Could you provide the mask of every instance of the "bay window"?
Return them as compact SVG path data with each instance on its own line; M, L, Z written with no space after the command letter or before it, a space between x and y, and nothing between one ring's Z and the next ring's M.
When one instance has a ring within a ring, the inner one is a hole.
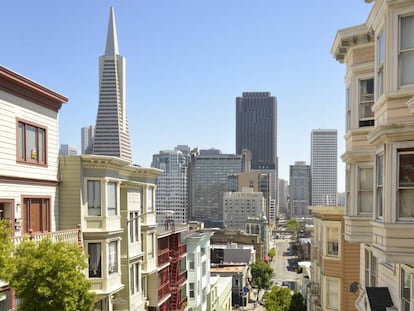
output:
M378 219L382 219L383 217L383 208L384 210L383 201L383 186L384 175L383 177L384 171L384 154L380 154L376 156L376 218Z
M373 167L366 167L360 166L358 169L358 214L372 214L373 204Z
M107 200L106 205L107 203L107 208L108 216L112 216L117 215L117 183L115 182L108 182L107 185Z
M374 102L374 78L364 79L359 81L359 127L374 126L374 115L371 109Z
M337 257L339 253L339 231L337 227L328 227L327 230L327 256L333 256Z
M108 273L111 274L117 272L118 272L118 242L116 241L111 241L108 245Z
M88 180L87 183L87 191L88 211L88 215L91 216L101 216L101 182L98 180Z
M89 277L92 278L98 278L102 277L102 272L101 270L102 262L101 243L88 243L88 259Z
M414 33L414 15L410 16L405 16L400 18L400 29L399 64L399 70L400 86L414 84L414 38L412 34Z
M401 269L401 290L400 294L401 298L401 310L404 311L410 311L411 299L411 276L409 272L403 269Z
M414 150L410 151L398 151L398 188L397 190L398 194L398 214L399 218L414 218L414 154Z

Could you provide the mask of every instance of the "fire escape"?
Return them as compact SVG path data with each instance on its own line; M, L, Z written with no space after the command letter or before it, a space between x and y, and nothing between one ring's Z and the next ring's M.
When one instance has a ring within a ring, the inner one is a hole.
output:
M171 295L170 306L170 310L181 310L180 297L180 262L179 239L179 234L173 234L170 239L171 246L170 247L170 255L171 259L170 264L170 289Z

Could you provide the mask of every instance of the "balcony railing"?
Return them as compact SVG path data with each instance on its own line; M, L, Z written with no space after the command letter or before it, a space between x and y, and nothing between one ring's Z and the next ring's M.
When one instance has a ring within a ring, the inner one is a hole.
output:
M158 266L161 266L169 262L169 249L163 249L165 250L161 250L160 254L158 256Z
M81 229L79 224L78 228L74 229L64 230L52 232L44 232L46 233L38 232L34 232L30 229L28 234L23 236L16 236L12 237L13 241L16 246L26 239L37 241L47 238L54 242L61 241L69 243L77 244L79 247L83 247L82 234Z
M169 294L170 294L170 286L169 282L165 282L162 286L159 287L158 292L158 300L160 300L165 297Z

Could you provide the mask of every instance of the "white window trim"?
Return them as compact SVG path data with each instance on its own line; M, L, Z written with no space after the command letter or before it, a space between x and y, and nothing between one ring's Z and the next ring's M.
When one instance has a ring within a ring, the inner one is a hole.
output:
M375 172L374 163L372 162L360 162L356 164L356 172L355 170L356 180L355 184L356 186L355 199L356 215L361 216L367 217L371 217L372 218L375 213L374 211L375 209L374 197L375 195L375 185L376 187L375 178ZM363 169L367 169L371 168L372 170L373 175L372 194L373 205L371 207L371 213L361 212L360 211L359 206L360 182L360 171L361 167Z
M323 304L327 311L328 310L340 310L341 304L341 279L333 277L327 276L323 276ZM338 304L337 308L333 308L330 306L328 306L328 280L336 281L338 285L337 289L338 289L337 293L338 297Z
M399 210L399 206L398 201L399 199L397 195L399 180L399 161L398 150L403 149L409 149L414 148L414 142L401 142L392 144L391 151L392 152L391 159L392 170L391 177L391 186L390 184L391 189L390 194L391 192L391 202L395 203L390 205L393 209L391 212L391 223L404 222L414 222L414 217L398 217Z
M342 235L342 225L340 221L324 221L322 222L323 228L323 237L322 235L323 243L323 257L326 258L334 260L341 260L342 253L341 252L342 243L341 239ZM338 230L338 255L328 255L328 228L337 228Z
M97 178L90 178L86 177L84 182L85 200L85 205L84 203L85 209L85 213L86 217L94 217L92 218L99 217L103 217L104 215L104 210L105 194L103 190L103 188L104 180ZM89 202L88 183L90 181L99 181L100 183L100 215L89 215Z
M120 203L119 183L118 180L108 179L105 180L105 185L104 190L105 188L105 195L104 193L105 199L105 215L108 217L119 217L120 211L120 207L119 209ZM113 215L109 215L108 204L108 184L110 183L114 183L115 185L115 214Z
M384 199L384 187L385 189L384 181L386 180L385 176L386 158L385 152L385 148L382 147L376 151L374 161L374 191L373 195L374 195L373 199L374 203L373 208L373 219L376 221L383 222L384 218L384 211L385 213L384 204L385 204ZM379 156L382 155L383 157L383 174L382 179L383 177L382 186L383 191L382 196L382 216L378 216L377 199L377 157Z
M411 289L410 296L410 307L412 310L414 303L414 268L411 267L406 265L402 265L400 269L399 278L399 299L401 310L402 308L402 298L401 294L402 290L401 285L402 287L402 278L401 280L402 274L402 270L410 275L410 291Z

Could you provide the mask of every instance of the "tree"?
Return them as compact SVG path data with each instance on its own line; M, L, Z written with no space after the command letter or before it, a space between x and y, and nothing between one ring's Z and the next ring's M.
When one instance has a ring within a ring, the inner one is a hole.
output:
M287 311L291 310L289 309L291 302L292 297L290 289L285 287L273 286L270 292L266 293L264 297L266 299L265 306L266 310L269 311Z
M276 252L275 248L271 248L268 252L268 256L272 259L270 260L273 260L273 258L276 254Z
M19 311L34 311L38 310L61 311L90 311L93 307L95 294L89 290L91 285L81 270L87 267L86 257L78 246L61 241L53 242L49 239L43 239L37 242L29 240L26 240L20 243L14 254L15 268L11 276L10 285L15 291L16 297L20 299Z
M270 282L272 277L273 269L272 267L263 261L259 260L251 264L250 268L252 277L253 284L257 285L257 286L260 292L261 289L266 289L270 288L271 283Z
M292 295L289 309L289 311L306 311L306 306L304 303L304 299L301 293L297 292L296 292Z
M297 219L293 218L291 219L289 219L286 223L286 227L290 230L294 232L294 236L295 240L297 238L297 234L298 230L300 227L299 221Z
M9 221L0 218L0 280L7 281L10 279L10 275L12 270L12 266L13 262L12 259L13 243L11 239L11 234L10 225Z

